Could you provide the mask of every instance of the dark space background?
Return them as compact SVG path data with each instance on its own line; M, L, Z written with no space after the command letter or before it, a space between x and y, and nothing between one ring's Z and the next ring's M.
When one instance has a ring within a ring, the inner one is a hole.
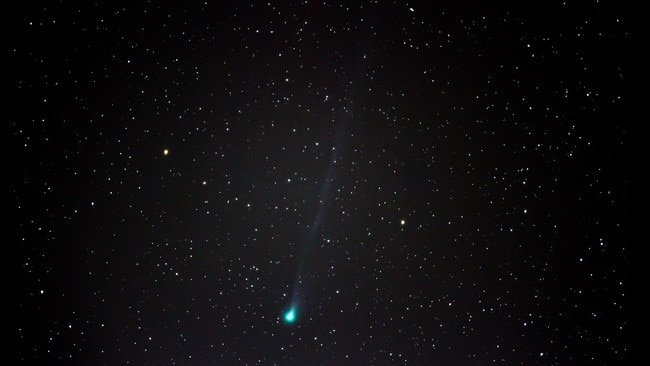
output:
M13 364L40 365L614 365L629 362L629 304L628 159L630 56L630 11L617 1L262 1L78 2L61 1L20 3L9 15L7 39L11 272L15 278L10 315ZM285 325L281 315L291 304L294 290L300 292L297 322ZM313 236L305 235L316 220L321 222Z

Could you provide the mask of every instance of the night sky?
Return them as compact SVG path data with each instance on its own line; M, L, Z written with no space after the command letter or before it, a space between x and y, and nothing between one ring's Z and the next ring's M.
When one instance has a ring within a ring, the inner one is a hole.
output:
M14 283L10 317L14 365L612 365L629 362L629 316L628 147L630 91L630 16L620 1L303 1L128 2L126 8L112 2L24 2L8 14L7 68L10 181L10 266Z

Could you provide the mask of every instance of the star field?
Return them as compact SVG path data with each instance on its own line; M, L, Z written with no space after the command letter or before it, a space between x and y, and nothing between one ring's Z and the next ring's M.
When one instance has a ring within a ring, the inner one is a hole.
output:
M169 3L134 1L124 8L110 2L23 4L11 16L7 46L9 101L11 239L14 285L11 322L14 364L117 365L538 365L626 364L629 360L629 296L628 169L630 27L628 9L614 1L460 2L333 1L196 1Z

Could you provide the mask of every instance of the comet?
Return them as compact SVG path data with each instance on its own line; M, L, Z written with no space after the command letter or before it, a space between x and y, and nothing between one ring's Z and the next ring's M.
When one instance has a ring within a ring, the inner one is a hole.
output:
M344 108L342 117L336 129L334 141L330 154L330 159L326 173L322 182L318 197L318 203L312 223L306 230L302 246L302 252L299 257L298 265L295 276L290 307L282 313L282 319L285 324L290 325L298 320L298 312L297 308L298 304L304 306L304 295L305 279L309 277L304 272L309 270L310 266L306 263L307 259L307 254L311 246L318 241L321 229L327 215L326 214L329 202L332 198L332 192L337 170L340 164L340 158L347 131L347 126L352 118L352 112Z
M297 311L295 307L292 307L286 311L283 315L283 319L285 323L290 324L295 322L297 317Z

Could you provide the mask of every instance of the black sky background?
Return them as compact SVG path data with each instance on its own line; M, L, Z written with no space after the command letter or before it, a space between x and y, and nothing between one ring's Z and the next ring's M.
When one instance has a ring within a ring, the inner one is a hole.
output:
M342 365L627 364L629 348L628 299L629 235L628 231L629 11L615 1L459 2L136 2L123 6L107 2L81 4L65 2L23 4L11 15L8 40L9 130L11 149L12 261L16 281L11 320L16 364ZM295 324L282 323L301 262L301 303ZM321 206L323 222L314 240L304 240ZM339 151L335 164L330 160L332 147Z

